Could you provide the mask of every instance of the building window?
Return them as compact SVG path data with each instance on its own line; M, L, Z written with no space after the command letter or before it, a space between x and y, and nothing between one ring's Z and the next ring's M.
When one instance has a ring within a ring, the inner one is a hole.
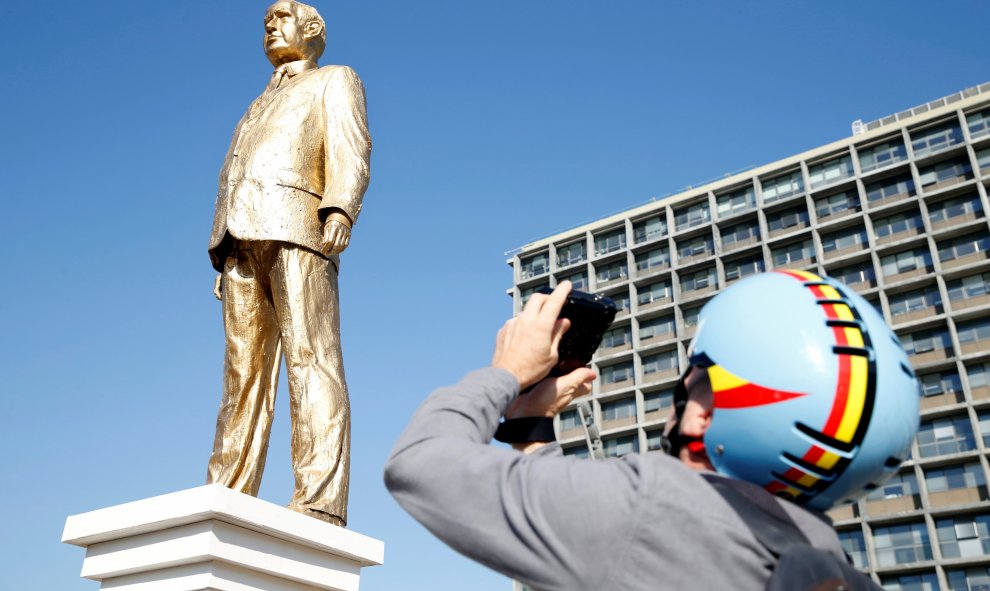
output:
M841 251L852 248L860 248L867 244L867 234L864 228L858 227L854 227L827 234L822 236L822 244L823 252L826 253Z
M896 475L891 478L882 485L870 492L866 499L868 501L877 501L894 499L909 496L919 495L919 489L917 479L914 472L904 472Z
M933 224L949 221L955 218L966 217L970 219L974 219L983 213L979 195L975 193L967 195L951 199L947 199L928 206L929 218Z
M577 410L573 409L562 412L559 416L560 429L562 432L574 430L583 426Z
M918 523L898 525L887 527L878 527L874 529L874 541L878 566L883 567L915 563L932 559L932 555L927 528L923 522Z
M662 391L644 393L644 412L648 413L668 411L673 407L673 400L674 394L672 390L664 390Z
M680 280L680 285L681 293L688 294L691 292L712 288L717 288L717 282L716 269L713 267L708 269L685 275Z
M905 160L907 158L905 146L901 140L893 140L870 148L864 149L859 152L859 156L861 171L865 173L882 168L887 166Z
M647 450L650 451L662 450L662 442L663 440L662 431L658 430L647 431L646 435L647 439Z
M810 186L813 190L817 188L837 182L847 178L851 178L854 174L852 159L848 154L839 158L817 165L809 167L809 182Z
M985 177L987 170L987 168L990 167L990 148L984 148L984 149L976 151L977 165L981 172Z
M643 306L653 302L664 300L672 298L672 287L670 281L663 281L640 287L638 290L637 300L639 305Z
M949 585L949 591L986 591L990 590L990 567L983 566L954 570L945 570Z
M967 376L971 390L976 391L985 388L990 390L990 364L978 363L980 364L970 365L966 367ZM990 435L990 430L983 430L981 425L981 432Z
M701 307L696 307L694 308L690 308L682 309L682 320L685 328L689 328L697 326L700 316Z
M938 163L919 170L919 181L923 190L931 191L966 181L973 178L972 168L968 160L958 158Z
M670 260L669 250L666 246L641 253L635 254L635 262L637 271L641 272L656 268L663 268L669 266Z
M799 194L803 191L803 182L800 170L790 174L766 180L761 180L762 184L762 194L764 203L767 204Z
M839 539L844 551L848 554L856 568L865 569L869 567L864 537L862 530L858 530L841 531L837 532Z
M751 185L744 188L724 195L716 196L717 212L719 219L723 219L749 211L756 207L756 201L754 188Z
M655 240L660 238L666 234L667 230L665 218L661 215L657 215L646 219L634 222L633 227L634 244L638 244Z
M881 577L881 585L884 591L939 591L939 584L937 576L934 572L923 572L923 573L900 575L887 575Z
M810 239L799 242L795 242L772 249L771 252L772 260L775 267L782 267L792 265L804 265L813 263L815 260L815 256L813 243Z
M930 270L932 262L930 253L926 248L906 251L880 258L882 274L887 277L920 269Z
M634 435L603 440L603 448L604 454L608 457L620 457L629 453L634 453L639 452L638 437Z
M521 260L521 275L522 279L526 279L547 273L549 270L549 257L548 253L544 252Z
M596 269L596 279L599 284L620 280L628 278L628 265L624 260L603 266Z
M677 355L677 351L674 350L648 356L642 358L642 369L644 377L655 373L662 372L667 372L673 370L675 373L678 368Z
M595 255L599 256L623 249L626 245L626 236L624 228L621 228L595 237Z
M988 526L990 522L990 515L966 515L936 520L936 530L943 558L947 559L967 557L975 557L990 554L990 530Z
M947 123L911 133L912 139L912 147L916 157L921 157L947 148L960 143L963 141L963 135L961 130L957 124L953 123Z
M874 268L871 262L867 261L838 269L829 272L829 276L847 285L854 285L862 283L874 284L876 277Z
M948 332L944 329L938 329L936 330L926 330L900 336L900 340L906 352L910 355L917 355L930 352L936 350L951 349L951 343Z
M585 261L587 257L585 241L581 241L558 247L557 250L557 263L558 267L565 267L581 263Z
M624 290L620 293L613 294L609 296L615 304L618 311L617 313L628 312L630 308L630 298L627 291Z
M625 362L600 368L601 383L605 385L617 383L633 379L633 366L632 362Z
M808 225L809 221L809 216L807 211L802 207L793 208L771 215L767 215L768 228L770 232L777 232L796 227L804 227Z
M897 214L882 218L875 219L873 222L874 231L878 239L881 239L911 230L918 231L923 229L923 223L919 212L914 211Z
M899 294L891 295L889 299L889 306L892 317L897 317L914 312L918 312L924 310L933 310L932 314L940 312L941 300L937 287L933 287L912 291Z
M762 255L755 255L744 258L724 262L725 279L729 281L741 278L751 274L760 273L765 270Z
M941 241L937 243L939 259L943 263L977 253L986 254L990 249L990 235L986 232L980 232L949 240Z
M990 411L981 411L978 415L978 427L985 447L990 447ZM983 366L984 371L983 375L984 385L990 384L990 376L987 371L987 366ZM972 377L970 379L971 387L976 388L973 384Z
M542 283L542 284L525 289L521 290L520 294L521 302L524 306L529 298L535 293L539 290L545 288L549 288L549 283Z
M634 398L627 398L602 404L602 421L616 421L624 419L635 419L636 415L636 406Z
M581 458L589 458L589 450L585 444L582 444L572 447L563 448L562 452L564 456L571 456Z
M960 345L965 350L967 344L983 343L988 348L990 348L990 318L986 318L957 324L957 333Z
M760 236L758 223L742 223L726 228L721 231L721 240L723 247L727 249L732 248L740 243L748 243L759 240Z
M680 259L685 259L698 256L710 255L714 253L713 237L707 236L700 236L684 241L678 242L678 255Z
M930 494L945 492L956 490L978 488L986 485L983 471L979 463L968 463L968 464L929 469L925 469L925 483Z
M663 317L655 318L644 320L639 323L639 337L641 341L658 337L662 337L668 335L673 335L674 331L674 320L673 316L665 316Z
M580 290L588 290L588 277L586 272L582 272L563 277L560 278L560 281L571 281L573 289Z
M711 220L709 205L707 200L693 205L675 210L675 221L677 230L682 230L704 224Z
M922 375L919 377L922 393L924 397L958 393L962 391L962 386L960 377L958 373L954 371L947 371Z
M987 135L990 131L990 108L976 113L969 114L967 117L967 125L969 129L970 135L973 139Z
M606 349L624 346L632 343L630 327L626 326L613 329L606 331L602 339L600 347L602 349Z
M916 194L916 190L914 182L910 175L901 175L901 176L885 179L865 186L866 196L869 203L877 203L909 198Z
M858 197L854 191L847 191L823 198L815 200L816 215L820 219L839 214L840 213L850 211L855 211L859 209L859 201Z
M941 418L923 422L919 430L917 438L920 457L925 458L970 451L976 448L971 425L968 416L961 415L953 417Z

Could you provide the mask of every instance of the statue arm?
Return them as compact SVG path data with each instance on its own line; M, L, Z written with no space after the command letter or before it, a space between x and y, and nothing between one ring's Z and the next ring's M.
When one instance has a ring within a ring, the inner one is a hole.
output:
M363 85L354 70L346 66L335 66L330 70L324 96L324 105L326 116L325 153L325 175L326 183L320 208L320 214L325 224L324 239L330 226L339 227L349 235L350 228L357 219L361 208L361 203L369 182L371 141L368 129L365 96Z

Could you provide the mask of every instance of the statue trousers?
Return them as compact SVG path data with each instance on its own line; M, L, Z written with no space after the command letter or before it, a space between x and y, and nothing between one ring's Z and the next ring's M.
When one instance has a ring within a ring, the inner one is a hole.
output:
M222 303L226 343L223 391L213 451L209 462L207 483L220 483L235 490L256 496L260 486L270 435L281 356L284 352L288 377L291 424L291 454L296 486L289 508L336 524L345 525L349 478L350 412L340 344L337 270L329 260L305 248L283 242L238 240L225 262L222 278Z

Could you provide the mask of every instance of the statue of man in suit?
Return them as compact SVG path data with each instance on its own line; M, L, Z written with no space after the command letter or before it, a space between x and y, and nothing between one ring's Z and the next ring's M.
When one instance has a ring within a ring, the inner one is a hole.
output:
M207 481L257 496L265 462L281 357L284 353L288 377L292 427L291 452L296 485L289 508L336 525L345 526L349 476L350 412L339 337L338 254L347 247L369 181L370 145L363 85L351 67L332 65L319 68L316 62L325 48L325 23L313 7L290 0L280 0L268 8L265 18L264 50L275 71L267 87L238 123L220 175L214 222L209 248L212 264L220 273L214 291L222 303L226 342L223 390Z

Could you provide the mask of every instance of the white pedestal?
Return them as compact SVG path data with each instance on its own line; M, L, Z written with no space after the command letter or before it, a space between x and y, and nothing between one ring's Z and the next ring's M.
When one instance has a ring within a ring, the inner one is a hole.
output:
M102 589L121 591L308 591L315 590L358 591L361 567L383 564L385 543L218 485L209 485L68 517L61 541L87 548L81 576L100 581Z

